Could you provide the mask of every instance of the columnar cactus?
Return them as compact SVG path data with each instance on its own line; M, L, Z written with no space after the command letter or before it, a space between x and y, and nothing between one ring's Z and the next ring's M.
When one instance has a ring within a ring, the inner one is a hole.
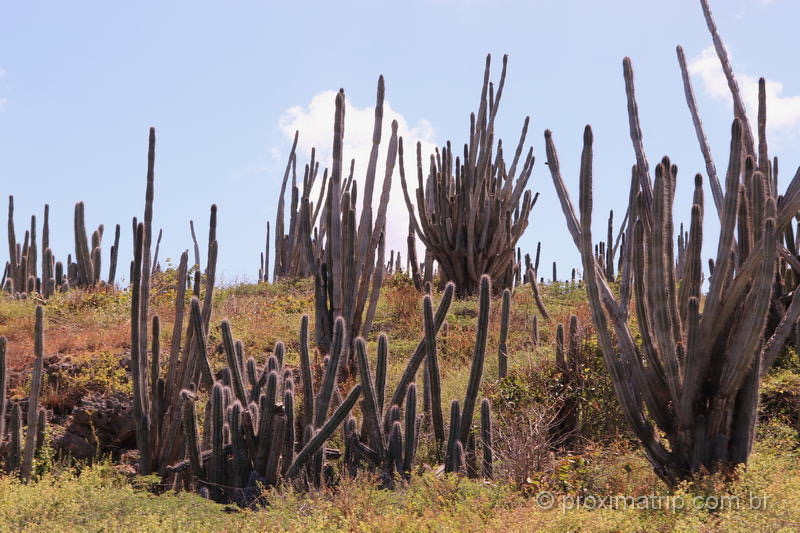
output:
M481 467L481 476L488 479L493 479L493 458L492 437L491 414L491 405L488 399L484 398L481 402L481 437L483 456Z
M407 238L407 254L409 266L409 273L413 282L415 287L418 290L422 290L423 286L423 279L420 270L420 264L417 258L416 241L413 223L409 222L409 230Z
M452 400L450 412L450 425L444 470L448 473L465 473L464 457L462 441L459 438L459 428L461 425L461 418L460 405L458 400Z
M146 241L152 219L154 188L155 131L151 128L149 139L147 179L144 222L138 222L135 227L134 259L131 265L131 367L137 446L140 452L139 473L164 472L167 466L182 456L184 439L180 430L184 423L182 406L187 399L180 391L201 385L210 390L214 382L207 356L206 342L213 298L217 253L216 230L216 205L211 207L209 235L208 263L205 270L205 290L202 307L200 303L200 273L195 271L195 296L191 299L190 317L181 351L181 331L183 324L185 291L188 261L188 251L182 254L178 272L178 281L176 289L175 316L166 375L161 377L160 352L160 323L157 317L149 317L149 283L153 264ZM152 319L153 329L148 336L148 323Z
M108 280L108 284L113 287L115 283L116 272L118 260L119 247L120 233L121 229L119 224L116 224L115 229L114 243L111 248L110 262L109 267Z
M536 305L543 318L550 320L550 315L545 306L541 297L537 280L537 271L530 269L527 276L529 282L530 282L532 291Z
M565 346L565 329L563 324L558 324L556 332L556 367L560 390L560 405L554 420L552 431L553 437L553 442L560 446L568 446L574 438L578 423L576 381L578 373L579 358L578 333L578 324L576 315L570 315L568 338ZM602 260L599 264L603 264Z
M34 457L37 446L37 431L39 424L39 402L42 386L43 359L44 347L44 338L43 309L41 305L37 305L35 313L34 352L34 362L27 407L27 427L25 439L24 454L22 459L20 475L24 481L29 481L32 474Z
M437 453L441 450L445 442L445 437L444 420L442 411L441 396L441 382L436 343L436 328L434 319L432 301L430 295L425 295L423 298L424 329L427 353L427 367L430 392L431 417L437 448Z
M479 289L481 274L488 273L500 290L503 279L513 283L513 276L508 276L509 268L513 267L516 244L527 226L529 214L537 199L525 188L532 172L534 158L532 149L521 159L529 122L526 116L519 142L510 165L504 160L501 141L494 147L494 125L505 81L507 55L503 59L502 71L497 91L489 80L491 56L487 56L478 113L471 115L469 139L465 146L463 158L454 155L450 143L431 155L427 181L423 181L424 162L420 142L416 151L417 188L415 192L416 210L407 183L404 168L402 141L399 147L401 183L409 216L417 235L439 264L444 280L455 282L459 296L475 294Z
M4 439L6 432L5 424L6 424L7 401L8 377L8 371L6 354L7 348L7 341L5 336L0 336L0 442Z
M500 335L498 345L498 378L502 379L506 377L508 368L508 350L507 341L509 326L511 290L505 289L503 293L502 302Z
M81 286L89 286L95 284L95 276L94 265L92 261L92 255L93 249L91 249L86 235L85 216L85 211L83 202L79 202L75 204L74 217L75 255L77 267L77 279L74 285Z
M312 149L310 162L305 166L301 193L297 183L297 159L296 150L299 132L296 132L284 174L278 200L275 227L275 253L273 273L273 280L285 277L306 277L314 274L317 268L318 256L315 252L315 229L322 205L322 195L326 192L327 170L323 171L323 180L318 200L315 205L310 197L319 173L319 163L315 158L315 150ZM285 232L284 218L286 186L290 173L292 177L288 234ZM261 280L269 281L269 255L270 228L268 223L267 228L267 244L262 269Z
M10 444L7 464L6 465L6 470L8 473L17 471L21 467L23 454L22 449L22 412L19 403L15 402L12 407L10 425Z
M575 212L562 179L551 132L545 132L549 168L571 235L582 256L586 289L599 342L621 406L657 474L671 486L701 470L718 471L746 461L752 448L757 411L758 379L766 344L782 343L791 328L778 327L764 344L765 321L770 305L777 253L783 232L800 207L800 173L792 181L779 203L763 136L765 119L764 87L761 83L758 155L741 110L737 106L731 130L730 156L724 190L718 204L721 224L717 255L707 294L701 308L703 190L701 177L697 174L684 269L679 276L674 260L672 211L677 169L666 156L657 166L653 183L645 154L634 91L632 66L627 57L623 63L632 141L637 161L632 174L625 242L618 295L610 290L604 266L595 260L591 240L593 130L586 126L581 160L579 216ZM641 345L635 342L627 312L634 292ZM795 299L785 317L792 326L800 313L800 299Z
M63 264L55 260L50 244L49 219L49 204L44 206L41 244L37 244L37 232L36 217L32 215L30 229L26 231L23 243L17 243L14 222L14 205L13 196L9 196L8 227L9 260L6 265L2 283L2 288L15 296L22 296L35 292L46 298L52 296L58 288L63 291L70 287L88 287L101 283L100 267L101 263L101 242L103 231L102 224L91 234L91 241L87 236L85 221L85 208L83 202L78 202L75 206L73 222L75 249L75 262L69 257L67 261L67 271L65 276ZM116 268L119 243L119 231L118 226L114 245L111 250L110 261L109 284L113 284L113 280ZM41 256L41 276L38 272L37 263Z
M474 410L478 395L483 369L489 326L489 315L491 283L488 275L483 275L480 281L479 311L476 340L467 389L460 418L460 428L458 434L460 442L465 444L472 429L472 422Z
M378 152L380 146L383 120L384 82L381 76L378 82L372 145L362 192L362 203L359 219L356 223L356 206L357 196L352 164L350 176L344 183L342 174L345 101L344 92L340 91L336 96L335 107L332 169L326 195L320 230L316 240L316 257L320 258L315 277L316 333L317 346L324 355L328 353L333 334L331 327L337 316L345 319L344 355L341 361L343 378L352 373L354 360L353 345L356 337L369 335L377 304L383 273L385 224L393 173L398 151L397 121L392 122L383 182L377 211L373 214L373 195L376 180Z

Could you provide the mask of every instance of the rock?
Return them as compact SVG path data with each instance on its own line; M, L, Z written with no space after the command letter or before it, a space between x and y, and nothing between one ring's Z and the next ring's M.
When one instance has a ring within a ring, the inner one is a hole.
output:
M53 446L60 453L78 459L90 459L99 455L111 455L116 461L125 450L135 448L135 424L132 411L132 401L130 395L118 392L106 396L95 393L88 394L81 398L66 421L63 434L54 439Z

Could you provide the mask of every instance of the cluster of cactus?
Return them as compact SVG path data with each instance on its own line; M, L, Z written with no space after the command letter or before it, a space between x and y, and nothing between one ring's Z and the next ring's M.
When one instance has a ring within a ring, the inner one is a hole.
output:
M615 259L620 248L625 246L625 234L624 230L628 213L626 213L626 218L622 220L621 229L614 240L613 221L614 213L611 209L608 220L606 241L601 241L595 245L594 252L597 262L604 265L604 275L609 282L613 282L619 268L621 271L621 266L622 254L615 265ZM682 236L683 232L683 227L681 223L681 229L678 240L678 258L675 260L680 264L682 256L681 252L683 243L689 241L684 241ZM573 269L572 278L574 282L575 274Z
M532 149L521 159L529 122L526 117L512 162L507 167L501 140L495 146L494 127L505 80L507 56L503 58L502 74L497 90L489 80L491 58L487 56L478 115L471 114L469 142L465 145L463 156L454 156L450 142L431 156L428 177L424 180L421 144L417 143L417 165L416 212L409 192L404 170L402 139L399 148L401 184L410 219L419 238L436 261L444 280L455 282L459 296L475 294L478 290L481 274L488 273L497 289L507 288L513 276L516 244L527 226L529 213L537 200L525 188L532 172L534 158Z
M776 260L776 274L764 338L768 340L765 349L762 364L762 372L771 366L787 342L796 343L796 335L800 313L800 304L793 306L795 290L800 284L797 273L800 269L800 263L796 260L800 233L792 228L792 218L797 218L796 213L789 217L784 216L793 205L787 203L786 197L791 190L791 185L783 197L777 195L778 179L778 157L770 158L766 138L766 90L764 78L759 80L758 114L757 121L758 140L754 140L741 94L723 43L706 0L701 0L701 7L734 102L734 115L742 122L744 151L757 161L757 169L765 175L766 184L776 199L781 218L776 234L781 243ZM676 52L682 76L686 101L691 114L700 149L705 161L715 206L720 216L724 207L724 198L714 162L699 113L682 47L678 46ZM684 253L678 257L678 267L683 269ZM709 259L709 271L713 275L715 262ZM683 235L683 247L685 249L689 233Z
M415 287L418 291L422 290L426 281L423 276L426 270L425 263L418 262L417 247L415 232L412 224L409 220L409 227L407 239L407 256L408 266L407 271L409 274Z
M800 235L800 222L796 221L793 229L791 220L783 235L783 246L788 253L779 257L776 272L776 278L773 288L774 292L766 327L767 332L775 331L780 325L784 328L792 328L790 321L783 318L790 312L794 294L800 287L800 265L791 261L791 257L798 257L798 235ZM792 345L796 351L800 346L800 320L795 320L793 332L788 335L784 345L774 343L769 345L764 357L763 368L769 368L776 362L783 351L784 346Z
M481 402L480 411L480 433L483 459L479 468L476 447L477 438L472 429L473 417L482 376L488 337L491 283L489 275L485 275L480 278L478 320L476 338L468 383L463 403L451 400L450 421L444 464L446 472L464 473L472 477L484 476L490 479L493 475L490 408L489 400L484 398ZM431 373L431 383L434 384L434 375ZM437 405L433 396L433 406ZM434 417L434 432L436 432L435 421Z
M609 288L605 265L596 260L591 239L592 187L592 129L586 126L581 160L579 217L574 210L561 176L551 132L545 132L549 168L572 236L582 256L586 288L598 341L624 414L658 475L672 486L702 470L719 471L747 461L754 439L760 374L772 346L783 344L800 314L800 298L794 298L780 323L765 340L765 325L773 293L778 252L793 266L800 263L782 246L782 236L800 207L800 172L795 177L779 200L774 179L774 165L767 156L765 87L762 79L759 86L758 143L754 142L727 57L705 0L701 0L723 69L733 90L735 118L731 130L730 157L723 191L714 172L708 171L720 220L720 236L708 290L701 311L703 188L700 174L696 178L688 241L684 235L685 256L679 273L674 256L672 211L677 169L666 156L657 166L653 183L644 151L633 82L633 71L628 57L623 62L631 134L636 158L632 173L625 240L618 294ZM636 342L627 313L633 292L641 343ZM706 152L707 169L714 168L710 153Z
M332 167L316 242L319 246L318 267L315 276L315 336L318 349L324 354L329 353L333 335L333 323L339 317L343 317L345 324L344 354L341 359L343 379L354 371L354 341L359 336L367 337L370 333L384 276L385 236L386 216L393 173L398 151L397 121L392 121L383 181L377 212L373 216L373 197L383 122L384 82L382 75L378 82L372 145L362 192L362 202L358 224L356 220L357 183L353 176L354 166L351 161L350 176L343 182L342 170L344 135L345 98L343 90L336 95L335 106Z
M569 446L575 437L578 425L578 396L580 369L578 327L578 321L576 315L570 315L565 347L565 329L563 324L559 323L556 330L556 368L558 375L559 394L561 402L553 422L552 435L552 442L556 443L561 446Z
M9 370L6 357L7 341L5 337L0 337L0 450L5 448L5 459L2 470L8 473L17 473L22 480L29 481L33 472L34 460L44 442L47 421L46 410L40 407L39 403L42 387L42 378L44 359L44 328L43 309L39 304L35 312L34 349L34 359L29 392L26 408L26 427L23 427L23 418L22 409L19 402L13 402L10 413L10 422L6 431L7 410L9 402L7 398L9 379Z
M798 319L800 304L792 308L793 297L800 284L797 273L800 269L800 264L791 259L797 257L799 232L793 230L791 218L781 224L777 234L783 245L777 258L776 274L764 338L771 339L764 354L762 365L764 369L769 368L788 342L797 346L797 334L800 330ZM741 94L723 43L706 0L701 0L701 7L733 99L735 116L742 122L744 151L758 160L758 169L764 173L773 194L777 195L778 177L778 158L770 158L765 138L766 120L766 96L763 78L759 82L759 89L757 129L759 138L757 144L753 137ZM723 193L695 98L683 49L678 45L676 52L682 76L686 101L691 114L699 146L704 159L716 210L721 216L724 205ZM677 265L679 270L684 268L688 233L679 236ZM777 196L778 208L783 209L784 202ZM709 260L710 274L713 274L714 262Z
M149 138L144 218L140 223L135 220L134 258L131 264L131 367L133 395L133 405L140 473L161 472L183 456L182 407L184 400L181 390L201 385L210 388L214 382L207 354L208 328L212 308L217 256L216 225L216 205L211 206L208 252L202 306L200 302L203 280L200 271L195 269L189 319L183 335L188 279L188 250L182 253L177 271L175 315L166 371L162 376L160 340L160 321L158 316L149 317L149 298L154 256L150 254L154 195L155 131L151 128ZM152 329L148 336L148 328L152 319ZM195 253L195 261L199 260L199 252Z
M402 257L400 251L395 252L394 250L390 250L389 260L386 265L386 271L390 274L400 274L404 272L402 266ZM410 270L407 267L406 271Z
M346 439L350 453L345 453L345 465L348 472L355 472L360 465L374 471L380 471L384 486L392 486L395 474L399 474L405 479L409 479L416 451L416 445L422 417L427 416L432 423L437 455L442 453L445 442L445 432L442 412L441 387L437 349L437 335L445 323L445 318L455 291L454 285L448 282L435 314L431 297L427 293L423 298L423 313L424 333L409 361L389 401L385 401L386 375L388 359L388 341L385 335L379 335L375 377L370 374L370 366L363 339L357 339L356 348L360 382L364 391L364 399L361 404L363 420L361 433L346 430ZM414 381L421 366L423 367L423 413L419 417L416 410L417 390ZM479 351L478 372L482 372L485 349ZM356 420L347 421L351 429L355 429ZM401 425L401 411L405 402L404 421ZM467 395L478 394L476 388L469 391ZM477 384L481 381L478 375Z
M200 303L201 274L196 270L186 335L182 336L188 271L188 251L183 252L178 268L174 326L168 364L161 365L160 319L153 315L150 331L149 297L152 268L150 253L154 192L155 132L150 130L144 219L136 224L131 290L131 367L134 413L140 473L158 472L177 487L192 487L218 501L250 502L261 486L275 485L280 479L319 487L326 475L325 458L342 456L346 473L365 468L381 473L384 486L391 486L398 476L408 479L413 464L420 425L416 410L416 374L425 362L427 391L439 408L435 423L438 445L444 448L444 431L441 413L441 389L436 352L436 335L441 328L456 289L452 283L446 286L435 316L430 296L425 296L425 332L389 400L384 402L389 344L384 334L379 337L376 373L372 376L364 339L358 336L353 342L360 380L343 399L339 382L350 333L345 315L332 319L332 339L323 358L321 383L316 393L310 357L308 316L301 320L299 386L302 398L296 415L295 372L284 365L285 347L280 341L261 369L254 358L246 356L242 342L234 340L230 324L223 320L221 330L227 366L217 373L212 370L207 344L216 266L216 208L212 205L204 300ZM468 390L448 447L447 462L460 465L453 455L458 448L464 460L473 457L475 438L471 436L471 426L482 374L488 325L490 280L485 276L481 288L478 338ZM491 432L488 402L482 409L482 438L484 457L480 472L491 474ZM342 424L344 428L344 453L325 447L325 443ZM208 394L201 440L199 436L196 402L204 394ZM351 410L360 399L363 422L360 430ZM353 206L349 204L348 229L352 246ZM343 203L349 203L349 185L344 187Z
M343 399L337 381L347 328L342 317L336 319L331 354L324 359L321 382L316 390L310 354L308 315L301 319L299 351L299 386L295 386L295 371L285 366L285 347L280 341L261 369L254 357L246 357L242 342L233 339L230 323L222 321L221 330L227 366L214 375L200 435L196 403L199 396L194 385L181 391L183 434L187 458L167 467L166 473L174 476L175 487L190 487L218 501L250 504L262 488L289 481L299 487L319 486L334 475L324 459L341 458L342 474L354 476L360 469L378 473L383 487L391 488L398 479L410 480L423 414L417 414L417 389L414 380L424 362L430 388L433 427L438 452L444 452L445 471L492 477L491 417L488 400L482 401L480 440L484 454L478 467L472 421L483 370L489 315L489 278L483 279L476 348L464 404L454 401L447 444L441 408L441 389L436 350L436 336L443 323L454 293L454 286L448 283L435 314L430 296L424 296L424 334L390 398L385 392L389 351L387 336L380 334L374 375L363 337L356 338L355 347L360 380ZM325 443L342 424L344 451L324 447ZM358 401L362 417L361 429L351 412ZM302 402L295 401L298 387Z
M75 204L74 217L75 261L68 255L66 273L63 262L56 261L50 246L49 215L49 205L45 204L41 244L41 275L39 275L37 264L38 247L36 217L32 215L30 229L26 230L23 243L17 242L14 221L14 197L9 195L8 218L8 230L9 260L6 264L1 285L9 294L22 297L36 293L46 298L58 291L65 291L71 287L90 287L101 283L101 242L104 228L102 224L91 234L91 239L87 238L83 201ZM110 252L110 262L107 283L113 286L115 279L121 226L117 225L115 231L115 240Z
M275 225L275 252L273 272L273 280L285 277L305 277L313 275L317 271L321 247L318 237L317 221L322 213L323 219L327 217L327 212L323 210L323 198L328 180L328 169L324 170L318 198L316 204L310 200L319 172L319 163L315 157L315 149L312 148L310 162L305 167L303 176L302 191L298 188L296 167L297 163L296 149L300 132L296 132L284 174L278 200ZM265 253L262 253L259 281L269 282L270 242L270 228L268 222ZM285 194L290 172L292 176L288 234L285 229Z
M277 342L274 352L260 370L254 357L246 358L242 343L233 339L230 324L222 321L223 344L228 366L215 376L205 411L203 439L198 438L196 403L197 396L192 388L181 391L183 430L187 459L170 466L167 471L177 475L175 481L205 493L217 501L234 501L245 505L259 494L259 486L273 486L281 479L301 479L305 483L318 486L322 482L324 457L338 452L324 449L324 443L345 420L361 394L361 385L355 386L328 417L328 411L339 394L336 384L338 360L342 353L344 324L341 319L337 321L335 347L326 364L319 394L315 398L308 342L309 325L308 316L303 316L301 328L302 417L295 418L295 388L293 371L284 366L285 347Z

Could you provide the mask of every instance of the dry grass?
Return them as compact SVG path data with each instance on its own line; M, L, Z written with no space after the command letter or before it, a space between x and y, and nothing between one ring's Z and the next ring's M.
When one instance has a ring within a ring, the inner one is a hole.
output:
M797 470L797 434L784 426L777 434L764 433L750 470L735 485L716 488L727 492L754 488L782 500L771 513L710 513L706 511L672 515L629 510L573 511L541 510L530 497L547 488L558 495L595 494L648 495L665 491L638 448L628 439L592 335L588 310L582 290L562 283L542 285L542 294L553 320L539 318L540 344L531 345L531 319L537 312L529 287L520 287L513 294L509 340L509 377L501 383L497 379L497 346L500 323L500 299L493 300L481 396L491 397L494 415L497 483L487 484L422 476L412 487L398 491L378 491L364 479L346 483L333 491L303 495L271 492L270 507L257 513L226 515L214 506L202 507L206 522L196 521L188 530L255 530L280 527L289 530L447 530L502 531L733 530L764 530L800 521L800 474ZM129 349L129 297L127 291L73 291L57 296L45 303L46 353L70 357L78 370L44 389L43 401L48 408L64 413L83 393L127 390L130 385L122 362ZM268 285L239 285L216 290L209 349L219 341L219 322L224 318L230 319L235 337L242 339L248 354L263 362L279 339L287 345L287 364L297 365L298 331L301 315L309 312L313 325L313 287L309 280ZM34 502L43 495L55 502L80 494L88 505L81 513L93 518L85 523L116 531L139 513L153 530L171 530L169 517L157 518L158 509L169 508L171 513L188 513L199 504L191 497L163 500L151 500L99 471L85 481L62 478L51 486L12 487L15 494ZM552 400L555 325L567 324L571 314L578 315L585 386L581 419L581 446L567 454L554 450L548 430L556 404ZM391 339L387 385L391 392L422 335L420 294L404 280L391 278L384 287L368 349L374 365L376 334L385 330ZM453 302L439 342L444 410L452 399L463 400L473 353L478 302L473 298ZM11 367L21 372L12 384L16 396L24 394L33 343L34 300L12 300L0 294L0 333L8 338ZM162 318L162 349L168 352L174 308L174 284L169 270L155 280L156 294L151 309ZM55 530L64 529L67 518L49 508L49 515L39 523ZM20 515L16 500L0 497L0 516ZM419 456L424 460L433 460L430 434L422 432ZM116 521L108 522L113 503L127 506ZM796 383L792 376L772 380L782 395L786 383ZM710 490L702 487L686 487L686 491ZM81 506L70 500L73 510Z

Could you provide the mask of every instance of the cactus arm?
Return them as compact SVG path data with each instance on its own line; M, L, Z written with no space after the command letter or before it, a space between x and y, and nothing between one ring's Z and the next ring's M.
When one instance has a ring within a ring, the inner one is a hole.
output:
M309 316L304 314L301 320L300 337L300 361L303 390L303 427L314 424L314 400L313 379L309 353Z
M424 295L423 300L424 332L425 338L430 384L431 406L431 412L435 438L438 450L440 450L444 444L445 437L444 430L444 423L441 400L441 382L436 343L436 328L433 313L432 301L430 295Z
M320 448L342 422L350 412L361 394L361 385L357 384L321 428L310 438L291 464L286 473L286 478L290 479L294 477L298 474L300 469Z
M380 413L378 409L375 389L370 371L370 367L363 338L359 337L355 343L361 383L364 397L362 402L364 418L364 422L370 433L371 437L369 441L377 453L379 458L382 458L386 452L380 417Z
M426 355L426 342L424 338L417 346L416 350L409 361L403 373L392 397L390 405L395 405L402 406L408 385L414 380L417 371L424 360ZM455 289L454 284L448 283L438 307L435 318L435 328L437 332L443 323L452 300ZM391 427L388 422L388 417L384 417L384 429L387 430Z
M462 443L467 442L471 429L473 415L481 380L485 356L489 325L490 291L490 278L484 274L481 279L476 343L473 356L469 380L462 410L460 424L459 439Z
M706 171L708 176L712 191L713 200L718 213L721 215L723 207L723 199L724 195L721 187L709 145L699 113L687 66L685 55L682 47L677 45L676 52L681 72L684 89L685 98L691 114L697 139L705 162Z

